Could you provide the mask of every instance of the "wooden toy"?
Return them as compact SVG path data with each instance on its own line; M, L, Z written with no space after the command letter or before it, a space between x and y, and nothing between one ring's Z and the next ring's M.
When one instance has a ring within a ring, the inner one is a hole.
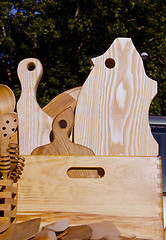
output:
M154 139L150 130L148 117L150 104L157 91L157 82L147 77L144 68L142 59L136 50L130 38L117 38L106 52L102 55L92 59L93 67L90 74L84 84L80 92L76 108L74 132L74 142L85 146L93 150L96 155L114 155L137 156L158 156L158 144Z
M15 107L16 99L15 101L15 96L13 92L8 86L1 84L0 85L0 116L1 116L14 111Z
M22 90L20 98L17 104L17 109L19 120L19 150L20 155L28 155L38 146L50 143L49 137L51 130L52 118L43 111L38 104L36 98L36 92L38 84L42 76L43 70L42 66L39 60L32 58L28 58L20 62L18 66L18 75L21 85Z

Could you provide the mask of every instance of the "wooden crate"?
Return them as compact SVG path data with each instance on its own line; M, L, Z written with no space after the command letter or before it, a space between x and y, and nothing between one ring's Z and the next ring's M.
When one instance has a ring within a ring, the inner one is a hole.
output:
M16 221L17 205L17 184L12 184L14 183L10 180L0 180L0 221L11 223L13 223Z
M135 234L137 237L148 238L156 240L163 240L163 220L161 160L159 157L124 157L84 156L25 156L26 162L22 177L19 182L18 193L18 211L17 220L20 221L30 219L37 216L42 218L42 225L65 218L68 218L71 224L78 224L103 221L108 220L112 221L121 232L123 234ZM67 175L70 168L80 168L87 168L104 169L104 176L99 178L71 178Z

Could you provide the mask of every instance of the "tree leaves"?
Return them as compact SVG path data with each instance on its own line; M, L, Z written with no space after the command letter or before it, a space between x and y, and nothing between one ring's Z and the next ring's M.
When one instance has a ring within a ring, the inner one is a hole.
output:
M165 54L166 50L165 23L165 6L164 1L160 0L157 1L149 0L144 1L140 0L135 1L131 0L126 1L118 0L87 0L83 1L77 0L56 0L17 0L13 1L0 1L0 32L1 36L0 43L0 65L1 83L6 84L13 89L18 99L20 93L19 82L17 76L17 67L20 60L29 57L35 57L40 60L44 68L44 74L38 88L38 99L39 103L42 107L58 94L73 87L82 85L86 79L90 71L90 59L96 56L103 54L108 48L116 37L131 37L139 53L147 52L149 56L145 63L145 69L148 76L158 81L159 89L158 94L151 106L150 114L161 115L166 115L166 109L165 98L166 94L165 77Z

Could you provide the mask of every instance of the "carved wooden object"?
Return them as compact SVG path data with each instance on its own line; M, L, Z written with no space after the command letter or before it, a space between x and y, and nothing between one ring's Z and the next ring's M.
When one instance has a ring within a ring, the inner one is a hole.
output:
M84 84L80 92L76 108L74 139L75 143L83 145L93 150L96 155L116 155L139 156L158 156L158 145L151 134L148 117L150 104L157 91L157 82L152 80L146 75L141 57L136 50L130 38L117 38L106 52L102 55L93 59L92 60L94 66L90 74Z

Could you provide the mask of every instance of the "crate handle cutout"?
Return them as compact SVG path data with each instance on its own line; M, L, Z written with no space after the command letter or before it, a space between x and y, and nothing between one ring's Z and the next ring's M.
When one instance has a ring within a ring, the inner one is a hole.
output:
M99 167L70 167L67 171L67 175L71 178L103 178L105 174L105 170L103 168ZM89 172L89 173L93 170L96 170L97 172L97 176L93 174L91 176L91 174L88 174L88 170ZM85 171L87 174L88 175L84 174L83 175L84 169ZM76 174L73 174L74 173Z

